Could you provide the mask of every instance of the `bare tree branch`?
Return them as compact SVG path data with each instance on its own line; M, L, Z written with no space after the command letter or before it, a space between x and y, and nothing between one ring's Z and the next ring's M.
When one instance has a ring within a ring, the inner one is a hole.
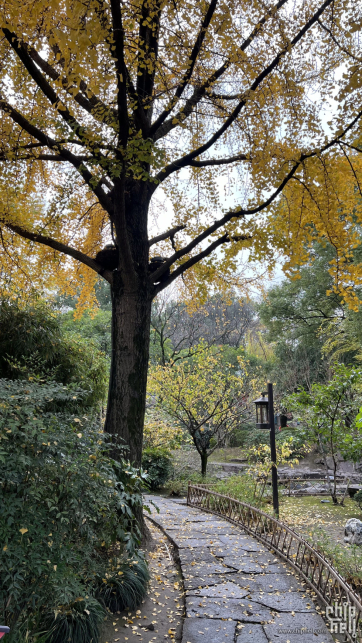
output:
M9 223L0 220L0 224L24 238L31 241L45 245L53 249L69 256L81 262L102 276L112 285L112 272L104 269L102 266L93 259L87 255L73 248L50 237L44 235L29 231L17 225Z
M76 86L65 77L61 77L61 74L56 71L53 66L43 59L35 49L24 41L21 43L29 55L42 71L49 76L52 80L56 81L60 80L63 87L72 98L85 110L101 121L114 128L118 120L118 116L117 111L108 106L91 91L85 81L81 80L79 86L81 91L74 95L71 90Z
M163 233L149 240L149 245L150 247L163 240L165 240L169 238L174 236L177 232L182 230L186 228L186 225L180 225L175 227L170 230Z
M26 49L16 35L4 27L3 32L6 38L13 49L34 81L45 95L61 117L69 126L72 130L81 140L85 138L86 129L79 124L75 117L71 114L66 106L62 102L55 91L46 79L41 73L27 52ZM99 148L95 145L97 152L93 152L95 157L107 164L107 159L99 152ZM89 140L87 136L88 147L90 147Z
M211 0L201 26L195 43L188 61L188 67L175 92L174 96L171 100L169 105L160 115L152 126L151 131L151 135L158 130L160 126L171 112L186 88L188 83L191 78L197 58L199 54L208 28L217 6L218 0Z
M234 237L230 237L229 233L225 233L224 235L210 244L207 248L188 260L171 273L170 277L169 277L155 287L155 295L172 283L177 277L181 276L184 272L203 259L208 256L221 245L232 241L232 240L236 241L248 240L252 238L250 235L239 235ZM161 268L152 274L152 281L157 282L159 278L158 272L162 270ZM164 272L163 270L161 276Z
M124 57L124 34L121 9L120 0L110 0L113 25L114 41L113 47L111 47L111 54L114 60L117 77L117 96L118 114L119 136L119 142L125 150L126 149L129 133L129 124L127 102L127 96L126 77L127 75Z
M250 155L243 154L239 154L228 158L218 159L209 159L202 161L197 161L193 160L187 165L198 168L210 166L216 166L228 164L239 161L251 161Z
M222 218L217 220L196 237L186 246L180 249L169 258L163 264L152 276L156 281L179 259L188 254L198 245L208 237L234 218L238 218L259 213L268 207L281 193L286 185L294 176L299 167L308 159L320 155L341 141L341 140L356 124L360 119L362 115L362 110L360 110L355 117L341 133L330 141L320 149L301 155L300 159L293 162L293 166L279 185L269 197L261 204L253 208L245 209L240 208L226 213Z

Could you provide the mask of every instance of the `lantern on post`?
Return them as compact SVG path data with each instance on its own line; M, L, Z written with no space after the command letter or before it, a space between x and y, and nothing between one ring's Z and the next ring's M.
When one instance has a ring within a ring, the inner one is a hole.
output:
M269 405L268 394L265 392L263 392L261 397L254 401L256 408L256 428L259 429L270 430L268 407L269 409Z
M253 402L256 404L256 428L261 429L270 430L270 443L272 470L271 468L272 478L273 502L273 506L276 517L279 517L278 484L276 460L276 451L275 428L274 412L273 391L273 385L268 382L268 392L262 393L262 396Z

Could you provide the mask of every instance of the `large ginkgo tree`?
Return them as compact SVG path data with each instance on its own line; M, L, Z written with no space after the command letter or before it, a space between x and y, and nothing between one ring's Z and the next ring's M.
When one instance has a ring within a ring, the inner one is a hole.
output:
M113 348L106 431L121 435L130 447L130 459L139 464L141 456L149 345L151 303L156 295L182 275L194 294L206 292L208 282L228 286L237 281L238 255L247 246L250 261L263 259L272 264L278 254L285 258L285 271L294 272L306 259L313 239L328 239L336 250L330 269L335 285L353 307L358 305L352 286L361 280L361 266L350 260L350 248L358 242L355 230L360 221L361 170L359 161L362 111L360 39L362 16L360 0L184 0L0 0L0 106L1 116L0 155L0 267L3 291L29 287L75 289L81 286L80 305L88 304L97 274L110 283L113 305ZM162 213L162 202L169 206L164 228L152 239L149 234L149 214ZM105 243L114 245L99 254Z

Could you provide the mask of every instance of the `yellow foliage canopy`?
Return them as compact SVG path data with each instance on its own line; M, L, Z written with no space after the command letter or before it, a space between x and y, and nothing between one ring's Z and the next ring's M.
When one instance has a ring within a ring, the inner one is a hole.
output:
M264 260L272 267L278 254L285 256L285 272L294 275L306 258L310 244L317 238L333 244L337 253L331 267L336 289L353 308L359 305L353 286L361 283L362 267L351 262L351 250L358 241L354 226L361 224L361 64L358 38L362 23L361 0L307 0L301 4L286 0L115 0L0 0L1 58L0 85L0 197L1 240L0 267L3 289L59 286L70 293L82 286L80 306L92 304L94 280L99 272L112 284L112 274L95 260L97 251L113 237L119 249L119 269L131 285L147 277L148 253L166 255L167 261L149 281L152 297L183 273L192 292L203 297L210 281L220 288L238 283L238 259L241 249L250 248L250 261ZM147 235L149 203L159 191L172 205L172 228L151 241ZM329 130L324 123L330 114Z

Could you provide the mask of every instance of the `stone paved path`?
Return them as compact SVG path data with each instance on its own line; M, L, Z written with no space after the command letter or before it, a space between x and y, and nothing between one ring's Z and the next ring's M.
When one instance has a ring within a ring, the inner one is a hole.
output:
M158 514L153 507L151 517L165 532L178 547L185 590L186 616L183 629L182 643L333 643L333 639L311 598L306 585L294 576L287 564L283 563L255 539L227 521L172 500L154 496L154 501L160 509Z

